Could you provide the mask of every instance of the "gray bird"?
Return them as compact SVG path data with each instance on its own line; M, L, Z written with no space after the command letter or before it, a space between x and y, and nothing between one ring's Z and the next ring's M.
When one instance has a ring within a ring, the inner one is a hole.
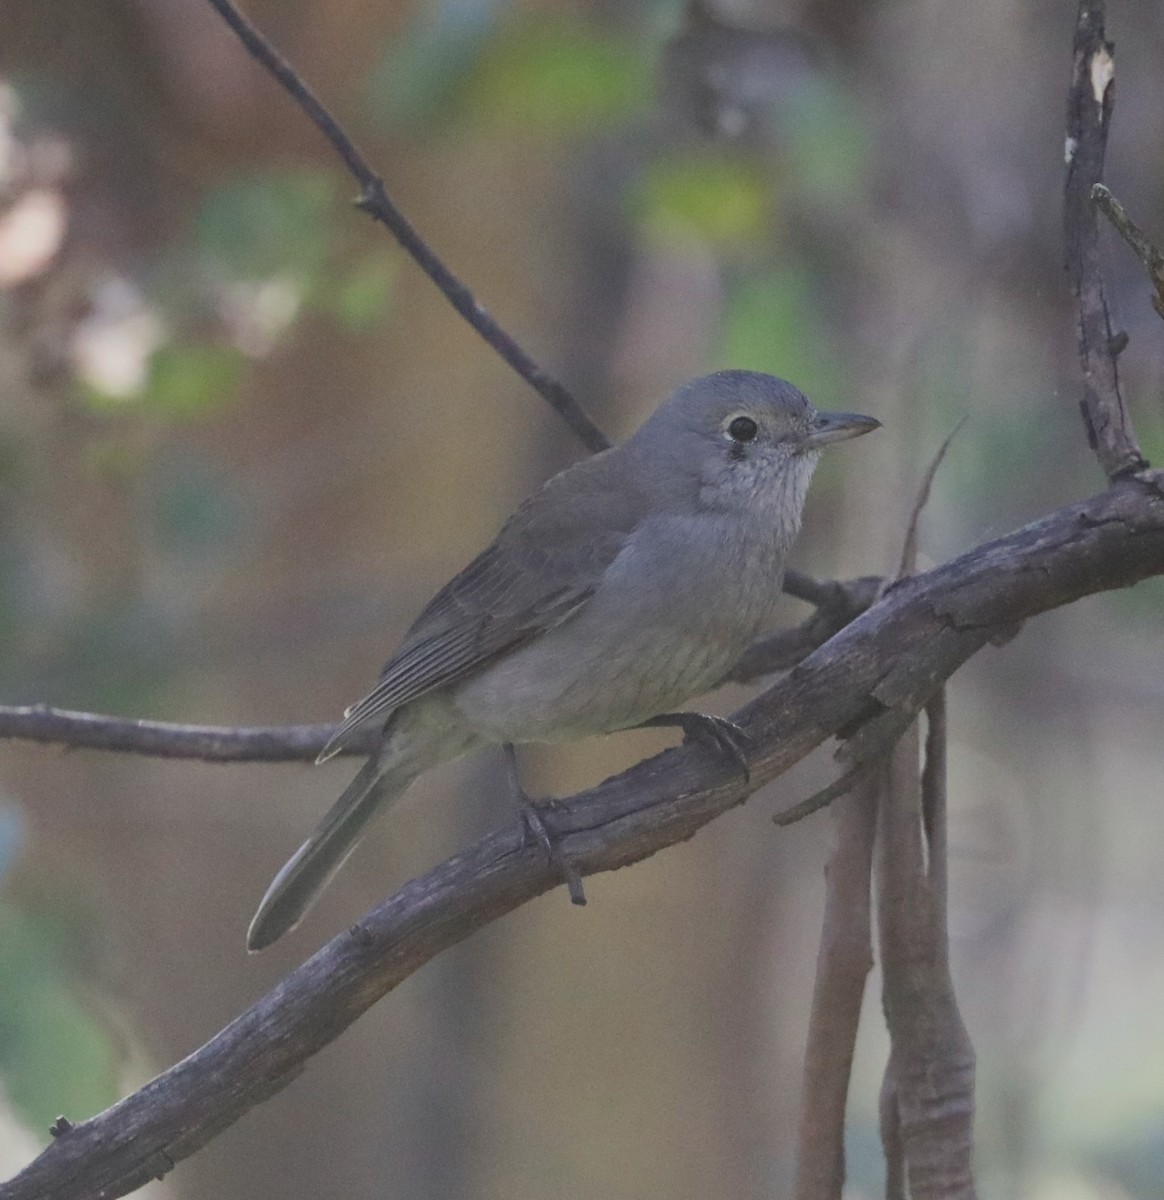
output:
M523 743L560 741L647 725L680 725L687 736L706 737L741 758L747 746L741 730L722 719L673 710L721 682L752 640L772 626L788 551L798 531L806 492L822 446L869 432L880 424L865 415L818 413L795 386L766 374L731 369L683 384L626 442L561 471L520 506L488 547L436 595L412 626L373 690L350 710L318 761L332 757L355 730L373 722L384 728L378 747L310 837L279 872L262 900L248 932L248 949L261 950L295 926L356 845L369 823L421 773L440 763L493 744ZM552 847L521 792L529 824L552 855Z

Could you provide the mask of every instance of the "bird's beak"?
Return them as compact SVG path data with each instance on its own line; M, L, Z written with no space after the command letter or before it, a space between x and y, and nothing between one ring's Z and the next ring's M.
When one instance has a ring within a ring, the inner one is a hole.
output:
M859 414L822 412L817 414L812 429L805 438L802 444L802 449L817 449L828 444L861 436L880 427L881 423L876 419Z

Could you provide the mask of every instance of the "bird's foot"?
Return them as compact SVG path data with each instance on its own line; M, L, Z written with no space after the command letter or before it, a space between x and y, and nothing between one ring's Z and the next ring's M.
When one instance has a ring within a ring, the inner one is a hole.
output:
M541 847L550 866L561 874L567 886L572 904L584 906L587 902L580 874L552 837L544 821L543 812L547 809L562 807L561 802L555 799L536 802L527 794L521 784L517 769L516 754L512 745L506 744L505 749L513 799L524 828L524 839Z
M663 713L643 722L640 727L679 727L683 732L685 742L698 741L730 757L742 772L745 782L750 781L751 773L748 756L751 740L740 726L723 717L695 712Z

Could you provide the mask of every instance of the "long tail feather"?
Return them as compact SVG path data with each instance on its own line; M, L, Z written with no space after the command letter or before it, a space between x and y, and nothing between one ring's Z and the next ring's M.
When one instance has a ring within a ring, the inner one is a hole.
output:
M393 799L405 790L417 773L412 765L397 758L386 763L382 754L373 755L351 782L308 839L278 873L262 899L248 930L247 945L251 952L263 949L295 927L355 848L373 816L385 810Z

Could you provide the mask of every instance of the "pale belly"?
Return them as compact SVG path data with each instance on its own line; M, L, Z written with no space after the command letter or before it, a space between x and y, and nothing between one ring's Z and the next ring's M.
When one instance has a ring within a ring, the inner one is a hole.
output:
M582 612L450 690L450 700L469 726L488 740L520 742L564 740L627 728L662 713L690 707L691 700L719 684L752 639L770 624L774 597L780 589L777 571L746 592L734 588L729 577L693 590L690 577L683 580L683 594L660 592L655 604L629 603L617 594L597 597Z

